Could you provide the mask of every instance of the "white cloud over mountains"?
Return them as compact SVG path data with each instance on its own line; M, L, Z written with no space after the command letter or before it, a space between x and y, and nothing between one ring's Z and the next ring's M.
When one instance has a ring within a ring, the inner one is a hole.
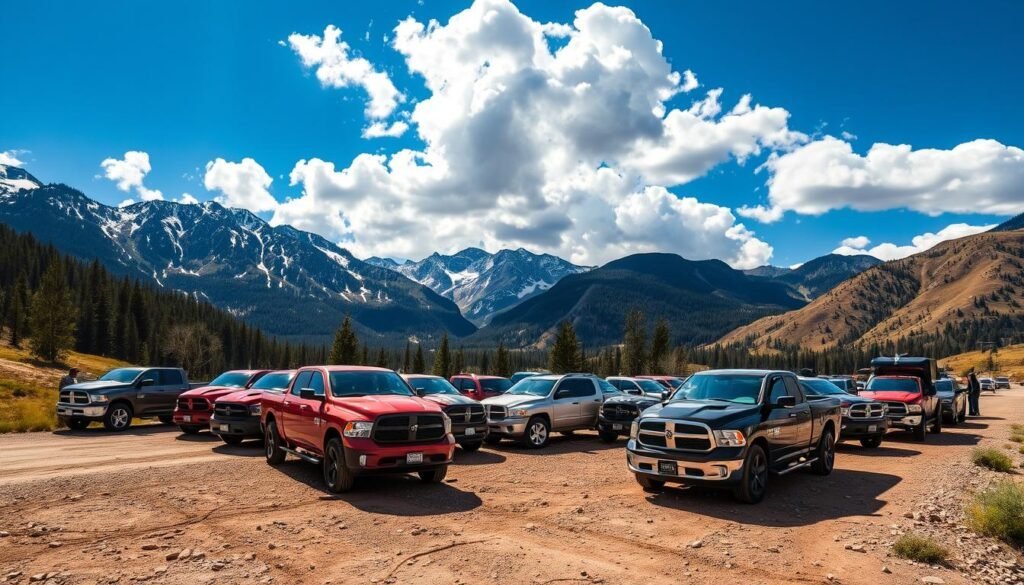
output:
M844 239L839 247L832 251L836 254L847 255L869 254L885 261L899 259L925 251L944 241L955 239L991 230L996 225L987 225L975 226L962 223L949 225L936 233L926 233L914 237L909 245L899 245L891 243L884 243L868 248L871 242L866 236L860 236Z
M302 188L302 194L278 206L272 220L340 239L357 254L419 258L435 250L449 251L475 241L492 248L523 246L557 253L581 263L599 263L627 253L656 250L676 252L691 258L725 258L738 268L764 265L773 251L725 207L670 193L667 188L686 183L731 160L743 161L766 150L789 150L807 138L788 128L789 112L756 104L745 94L726 110L721 104L722 89L713 89L680 110L669 103L700 86L693 72L675 72L652 33L629 9L599 4L577 11L572 24L536 22L505 0L479 0L444 24L406 19L395 27L391 46L403 56L410 74L422 80L430 95L414 104L408 120L425 146L421 150L405 149L390 155L361 154L345 166L316 158L299 161L289 176L291 184ZM295 34L288 39L306 66L315 67L324 85L341 86L359 76L340 73L351 59L334 26L327 28L323 39ZM386 117L399 101L376 99L370 91L369 117ZM380 120L364 133L387 136L389 127Z
M152 170L148 153L140 151L127 151L122 159L110 158L104 159L101 163L105 178L115 182L118 189L125 192L130 192L134 190L143 201L163 200L161 191L147 188L143 183L146 175Z
M205 169L204 186L208 191L218 191L222 194L214 198L216 201L228 207L240 207L256 212L269 211L275 209L278 203L268 190L273 180L263 167L253 159L246 157L240 163L230 162L222 158L208 162Z
M19 154L19 151L13 150L7 150L5 151L0 151L0 165L5 165L19 167L24 166L24 162L18 158Z

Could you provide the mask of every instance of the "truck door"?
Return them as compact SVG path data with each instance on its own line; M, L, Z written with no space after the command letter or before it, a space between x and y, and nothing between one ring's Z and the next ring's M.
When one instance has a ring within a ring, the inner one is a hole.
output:
M591 391L589 395L584 395L580 397L581 403L581 419L578 423L582 426L596 427L597 422L604 398L603 394L600 387L595 380L589 380L588 383L591 387Z
M158 370L146 370L136 378L136 387L134 391L134 413L138 416L144 416L157 412L160 404L160 379ZM173 412L173 405L171 409Z
M772 459L779 463L786 463L798 453L798 440L799 414L798 407L790 408L777 405L780 398L790 395L783 376L775 376L769 382L769 386L767 390L769 410L766 422L766 437L772 452Z
M162 369L157 371L158 374L157 385L151 388L156 388L152 395L154 399L154 409L160 413L169 414L173 412L178 396L187 389L185 386L185 381L181 371L176 369Z
M299 444L300 435L302 426L299 398L300 388L308 387L312 371L301 371L297 375L291 387L283 397L278 430L284 439L290 443Z
M294 386L295 394L289 398L293 406L297 406L297 410L293 420L289 418L289 438L298 445L315 451L319 453L322 449L321 429L323 424L322 416L325 394L325 385L322 373L318 371L312 371L305 386ZM299 397L299 393L303 388L313 390L318 399L310 399Z
M799 451L804 448L809 448L816 443L817 435L821 429L816 429L811 412L810 405L807 401L797 381L789 377L784 378L788 393L795 398L797 405L791 409L791 414L796 413L797 425L795 429L795 450Z
M586 392L593 392L592 385L588 380L576 378L563 379L557 386L553 397L552 414L553 418L552 423L553 430L557 430L574 427L578 424L581 414L581 396ZM586 384L589 388L583 387L582 382Z

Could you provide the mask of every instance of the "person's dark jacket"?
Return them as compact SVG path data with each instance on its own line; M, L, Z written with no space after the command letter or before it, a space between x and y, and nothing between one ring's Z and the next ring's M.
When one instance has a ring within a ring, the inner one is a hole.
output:
M980 382L976 374L972 373L968 377L969 392L972 394L980 394L981 390Z

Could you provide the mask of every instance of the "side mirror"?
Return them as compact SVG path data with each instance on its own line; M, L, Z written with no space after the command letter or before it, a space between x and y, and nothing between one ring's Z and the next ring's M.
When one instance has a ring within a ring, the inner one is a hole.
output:
M671 391L667 390L663 390L661 394L661 402L666 403L664 402L668 402L671 397Z
M137 385L139 388L151 386L155 385L155 380L151 379L144 379L139 381Z
M779 408L792 408L796 406L796 397L787 395L786 396L782 396L777 399L775 406Z
M414 388L414 391L417 396L422 397L426 394L422 388Z
M300 398L307 400L314 400L323 401L325 396L321 395L317 395L316 391L310 388L301 388L299 394Z
M567 390L560 390L555 393L554 398L557 399L567 398L570 397L570 392Z

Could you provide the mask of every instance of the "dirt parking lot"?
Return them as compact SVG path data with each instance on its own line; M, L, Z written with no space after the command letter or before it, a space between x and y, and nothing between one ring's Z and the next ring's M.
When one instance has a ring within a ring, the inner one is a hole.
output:
M980 443L1003 447L1010 424L1023 418L1024 389L982 396L983 416L919 444L895 435L878 450L868 451L855 444L840 447L835 473L824 479L803 472L773 480L767 499L756 507L736 503L724 492L674 489L660 495L644 494L624 466L624 440L606 446L591 432L556 438L546 450L530 451L507 445L458 455L445 484L429 487L410 477L361 480L355 492L334 498L321 488L318 468L294 459L277 469L267 466L257 445L227 447L210 436L181 436L170 426L146 426L116 435L97 430L0 436L0 581L63 583L499 583L915 583L932 576L947 584L980 582L978 567L1007 563L1011 575L1020 575L1020 558L1005 545L973 536L961 526L963 501L992 477L969 463L970 449ZM889 556L890 542L903 531L928 532L954 550L951 568L918 566Z

